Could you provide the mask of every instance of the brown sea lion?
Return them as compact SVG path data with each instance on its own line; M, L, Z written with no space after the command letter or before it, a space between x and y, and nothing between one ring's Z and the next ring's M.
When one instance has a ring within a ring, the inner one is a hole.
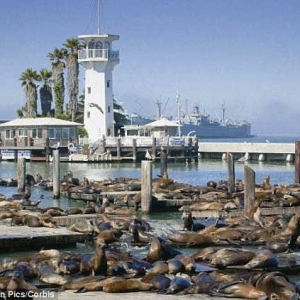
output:
M251 251L245 250L238 248L226 248L219 250L213 255L211 260L211 264L219 268L226 268L227 266L242 265L243 265L249 262L255 255L255 253Z
M124 280L123 279L119 277L112 277L108 278L104 278L100 280L89 282L86 283L82 286L76 290L76 293L80 293L92 291L102 291L104 286L110 283L114 283L120 281Z
M167 263L164 261L156 261L153 265L153 267L148 270L147 274L159 274L161 275L169 273L169 268L168 263Z
M96 240L98 239L104 241L105 244L111 244L109 243L119 242L119 238L121 237L123 233L121 230L113 228L114 229L109 229L101 231L98 235L97 234Z
M187 247L192 246L208 246L214 243L214 239L212 237L203 235L198 233L175 233L173 234L169 234L166 239L172 243L186 245Z
M67 279L60 275L56 273L54 268L47 263L49 262L41 262L38 267L38 274L39 280L45 283L61 286L67 282Z
M296 289L295 285L291 282L289 280L284 274L278 271L273 272L265 273L260 274L260 275L254 284L256 288L260 290L265 292L269 299L280 300L295 300L299 299Z
M103 291L107 293L118 293L131 292L144 291L148 291L152 289L153 288L152 284L145 283L143 282L139 279L123 279L118 281L105 284L103 287Z
M80 263L80 272L85 275L106 275L107 273L107 260L105 252L106 245L103 241L101 242L99 238L96 242L96 245L94 254L88 254L84 255Z
M265 292L262 291L257 288L256 288L251 284L247 282L241 281L234 281L232 282L223 282L219 284L219 285L212 288L209 293L212 296L228 297L235 298L258 299L263 300L268 299Z
M101 280L106 278L107 277L103 276L99 275L101 276L91 276L81 277L73 279L69 279L66 283L61 286L61 289L64 290L77 290L83 287L85 284L95 282L101 281Z
M60 251L56 249L50 249L46 250L41 250L39 253L49 258L50 263L53 268L54 268L56 273L59 273L59 266L62 260L62 255Z
M259 249L255 254L255 255L244 267L247 269L260 268L277 267L279 262L277 257L274 253L267 249Z
M16 291L28 291L37 292L38 290L38 288L34 285L29 282L26 282L24 278L23 273L20 271L14 271L10 280L7 286L8 296L9 294L9 292Z
M151 242L147 255L147 259L146 257L147 262L153 263L154 262L161 259L162 255L162 248L161 243L158 238L154 237L153 237L151 241Z

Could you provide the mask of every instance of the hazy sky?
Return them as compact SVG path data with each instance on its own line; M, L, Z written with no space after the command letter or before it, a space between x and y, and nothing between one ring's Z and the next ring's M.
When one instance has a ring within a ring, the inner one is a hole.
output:
M179 91L183 111L190 110L195 104L214 118L221 115L221 106L223 102L227 108L226 118L241 121L245 119L252 122L252 133L281 134L300 134L300 0L101 0L101 32L120 35L120 40L113 43L113 49L120 50L120 64L115 67L113 75L113 88L115 97L130 112L134 112L153 117L156 111L155 103L159 98L163 103L163 115L176 115L176 92ZM19 77L26 68L32 68L38 71L42 68L52 68L47 54L63 44L69 38L84 34L97 33L97 0L0 0L0 33L2 37L0 61L1 69L1 105L0 119L16 118L16 112L26 101ZM81 68L81 85L83 88L83 69Z

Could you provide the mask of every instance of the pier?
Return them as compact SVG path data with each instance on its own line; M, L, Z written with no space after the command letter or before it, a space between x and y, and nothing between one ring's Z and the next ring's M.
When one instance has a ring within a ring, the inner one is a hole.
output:
M206 143L200 141L198 150L199 158L206 159L227 159L227 153L232 153L235 159L240 159L243 161L247 160L266 161L280 161L293 162L295 158L295 143L250 143L246 142L242 143Z

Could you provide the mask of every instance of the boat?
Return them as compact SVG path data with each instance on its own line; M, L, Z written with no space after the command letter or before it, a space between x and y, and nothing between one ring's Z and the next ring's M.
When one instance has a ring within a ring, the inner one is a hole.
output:
M200 113L198 105L194 107L192 112L181 117L179 122L178 122L181 126L181 135L195 135L200 138L241 138L254 137L251 133L251 125L248 121L238 122L233 122L225 119L225 108L222 104L222 120L212 120L209 114L204 113Z

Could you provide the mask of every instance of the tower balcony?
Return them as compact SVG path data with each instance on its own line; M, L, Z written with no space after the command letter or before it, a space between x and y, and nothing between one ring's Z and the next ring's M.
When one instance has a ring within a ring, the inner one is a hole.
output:
M80 49L78 53L78 60L79 62L91 60L96 61L118 61L119 59L119 51L112 50L106 49Z

